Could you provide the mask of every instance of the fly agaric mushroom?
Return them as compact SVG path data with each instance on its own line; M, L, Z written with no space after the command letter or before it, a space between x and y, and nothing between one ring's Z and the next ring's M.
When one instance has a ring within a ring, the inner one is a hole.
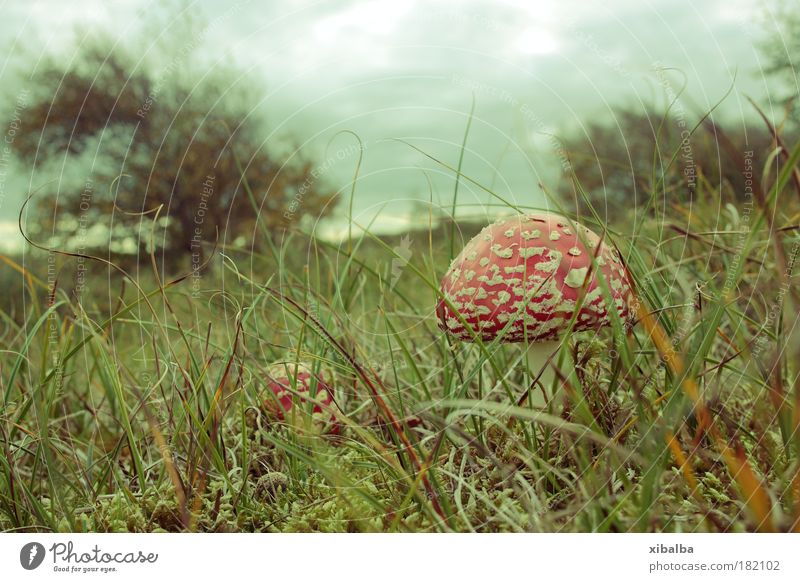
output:
M475 336L486 342L496 340L506 343L528 342L528 366L535 375L541 371L540 378L543 385L552 384L552 369L542 370L551 354L558 349L560 338L568 328L580 302L580 307L572 327L574 331L594 330L610 324L608 296L623 322L631 316L632 286L626 269L617 250L606 244L588 228L553 213L533 213L499 220L485 228L469 242L452 263L441 283L442 300L438 302L437 311L440 327L458 341L473 341ZM607 286L607 295L600 282L601 276ZM451 304L460 313L461 319L451 308Z
M273 364L267 371L268 387L272 394L267 399L264 404L266 411L281 420L288 418L299 420L306 424L311 424L318 432L339 433L339 424L330 409L334 405L329 381L320 369L319 374L313 374L309 366L302 363L285 362ZM296 402L298 408L293 408Z

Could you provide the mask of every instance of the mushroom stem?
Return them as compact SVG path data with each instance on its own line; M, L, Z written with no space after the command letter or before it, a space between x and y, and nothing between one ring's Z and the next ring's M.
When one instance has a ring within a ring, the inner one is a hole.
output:
M553 397L552 386L556 377L553 365L547 361L552 354L556 354L562 342L558 340L546 341L530 342L526 354L526 362L529 375L529 381L531 385L536 381L537 386L532 386L529 398L534 406L545 406L548 400Z

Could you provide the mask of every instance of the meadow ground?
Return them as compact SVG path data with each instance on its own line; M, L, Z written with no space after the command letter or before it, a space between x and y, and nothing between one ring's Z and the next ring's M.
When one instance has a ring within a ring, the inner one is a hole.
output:
M636 324L628 331L619 322L600 333L569 333L559 354L557 382L546 387L547 403L526 396L532 383L523 345L453 343L439 330L433 313L448 260L472 235L458 225L416 230L403 240L366 235L337 245L296 234L256 233L263 250L218 246L200 276L157 277L147 259L121 272L100 262L32 251L33 263L6 256L0 264L7 307L0 315L0 530L23 531L800 531L800 393L795 262L799 245L798 148L778 154L779 169L763 171L760 188L743 204L728 189L701 179L690 203L654 179L648 203L604 226L590 211L579 219L617 244L635 280L641 305ZM273 362L300 359L333 376L339 435L321 434L294 418L279 421L265 412L265 369ZM76 264L86 266L84 292L75 294Z

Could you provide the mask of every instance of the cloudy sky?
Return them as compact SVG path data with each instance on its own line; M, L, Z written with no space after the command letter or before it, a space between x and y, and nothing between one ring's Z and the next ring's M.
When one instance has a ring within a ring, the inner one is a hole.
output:
M551 134L578 130L593 119L613 120L611 106L667 102L667 93L655 73L660 66L675 69L667 78L676 91L686 78L685 107L690 113L708 109L726 93L736 72L735 88L718 113L733 119L748 114L744 96L765 97L756 43L769 28L770 5L751 0L514 0L418 1L196 0L165 11L160 1L126 0L0 0L2 51L0 74L7 93L17 57L58 52L68 54L87 29L108 31L123 45L141 46L151 59L171 43L170 21L180 22L184 13L204 14L200 37L193 40L208 70L234 63L260 81L271 133L265 139L289 138L319 162L330 185L348 192L356 160L353 135L337 133L348 130L358 134L366 148L355 200L357 220L365 224L381 211L378 221L385 229L408 222L411 201L430 198L445 207L452 202L453 173L399 139L454 167L474 95L475 113L463 166L465 175L520 204L543 205L539 183L554 187L560 175ZM8 230L28 186L41 185L23 168L10 167L0 186L0 240ZM491 197L468 180L461 188L462 213L484 214Z

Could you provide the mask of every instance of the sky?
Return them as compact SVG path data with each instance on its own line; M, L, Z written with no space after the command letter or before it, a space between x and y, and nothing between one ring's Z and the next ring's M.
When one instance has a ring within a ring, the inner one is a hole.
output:
M540 184L553 190L561 176L556 135L583 130L591 121L613 121L614 106L642 107L647 103L664 104L687 83L681 99L690 117L715 105L733 84L733 90L715 114L736 120L751 114L744 97L763 99L767 94L756 43L769 29L770 4L751 0L606 0L602 2L565 0L363 1L188 0L165 10L163 2L135 0L0 0L0 47L0 84L13 101L13 82L21 57L55 53L68 56L85 35L102 29L125 46L142 46L143 56L154 61L178 49L173 37L191 45L208 71L235 64L257 82L269 124L264 143L287 140L317 162L321 179L348 197L360 152L363 156L353 204L355 222L391 232L420 221L420 200L449 211L455 184L455 175L467 123L472 119L463 157L458 214L483 217L504 210L486 188L520 205L547 206ZM8 161L0 179L0 244L15 245L16 215L28 189L38 187L46 179ZM199 32L189 40L174 33L189 13L197 19ZM342 215L318 226L319 232L334 237L347 228ZM6 112L5 129L9 129L14 114Z

